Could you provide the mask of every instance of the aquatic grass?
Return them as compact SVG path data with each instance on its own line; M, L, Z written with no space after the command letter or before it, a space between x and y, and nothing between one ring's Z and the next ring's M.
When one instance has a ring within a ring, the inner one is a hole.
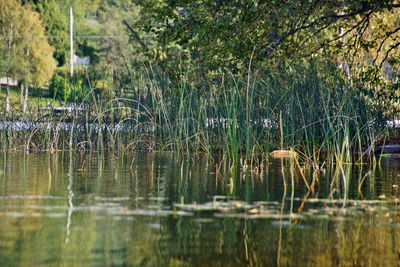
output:
M235 163L244 154L248 165L256 156L277 149L291 149L299 153L299 162L310 164L316 169L326 161L345 162L361 161L367 151L374 151L374 145L385 127L376 117L377 113L370 108L350 82L345 80L334 68L316 63L306 63L300 66L278 65L268 67L268 71L252 71L250 66L247 73L218 72L214 77L197 77L191 72L184 72L178 77L173 77L157 66L151 65L143 65L132 72L132 79L124 89L108 95L99 93L88 78L89 90L80 102L74 104L72 111L56 116L50 110L41 117L32 137L33 129L28 133L7 132L7 128L2 130L3 149L16 147L14 140L24 140L25 145L36 138L34 143L38 149L51 150L86 150L136 151L140 150L163 151L174 151L185 154L193 152L224 153ZM53 127L41 127L47 124Z

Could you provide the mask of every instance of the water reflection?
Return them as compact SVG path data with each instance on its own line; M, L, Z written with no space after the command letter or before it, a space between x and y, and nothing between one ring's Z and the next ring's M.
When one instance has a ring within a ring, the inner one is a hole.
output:
M300 169L288 160L264 162L255 169L239 164L234 166L226 162L215 162L201 155L184 158L168 153L142 153L126 155L55 153L26 154L22 153L2 153L0 157L0 262L1 266L34 265L154 266L166 265L177 266L255 266L318 265L327 266L368 265L391 266L399 261L400 215L399 205L400 161L386 158L376 168L360 165L329 166L317 172L311 168ZM303 180L302 173L306 177L310 190Z
M71 220L74 206L73 203L74 192L73 191L73 177L74 165L73 167L74 160L73 155L70 154L68 173L68 184L67 188L68 194L68 213L67 218L66 233L66 237L65 242L67 245L70 241L69 237L70 237Z

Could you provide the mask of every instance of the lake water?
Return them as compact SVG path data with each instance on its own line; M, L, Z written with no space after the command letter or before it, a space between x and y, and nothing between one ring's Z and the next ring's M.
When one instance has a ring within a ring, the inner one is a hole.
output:
M3 152L0 156L0 266L373 266L397 266L400 260L400 159L386 158L373 168L369 164L325 166L320 172L305 167L300 173L298 166L289 160L276 159L263 163L252 169L211 160L205 156L194 155L183 157L168 153L143 153L118 156L106 154L44 153L27 154ZM308 191L301 174L310 182L314 180L313 192Z

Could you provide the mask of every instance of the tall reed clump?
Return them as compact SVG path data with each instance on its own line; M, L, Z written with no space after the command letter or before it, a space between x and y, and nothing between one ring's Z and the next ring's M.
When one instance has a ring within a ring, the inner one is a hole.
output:
M375 119L382 118L380 110L371 110L357 90L351 87L351 82L347 80L332 66L314 62L298 66L279 65L253 75L241 75L229 73L219 73L209 80L199 80L186 73L178 79L172 79L167 75L152 68L146 69L146 76L137 87L137 93L146 94L145 98L140 100L149 113L155 127L152 136L159 146L155 149L162 149L182 151L220 151L234 158L243 152L248 153L263 152L278 148L293 148L301 152L312 160L318 160L322 154L334 155L335 160L352 161L353 152L365 151L366 147L374 142L371 138L371 132L377 133L383 124Z
M351 82L343 78L341 74L332 66L317 65L315 62L297 68L284 66L263 77L262 80L269 103L265 102L265 109L269 112L272 124L270 135L272 143L277 142L278 116L282 111L284 138L283 143L285 148L291 147L301 152L312 160L318 161L321 155L332 156L337 160L352 161L354 153L366 150L375 140L371 140L371 132L378 132L384 130L384 118L381 110L372 110L360 94L358 88L351 87Z
M150 65L139 67L129 76L131 80L125 82L125 88L116 89L112 94L103 95L87 81L89 89L81 102L74 104L72 111L67 111L62 115L44 115L36 121L35 128L28 135L10 133L3 127L1 133L2 143L9 148L15 144L15 139L25 139L24 143L42 149L110 150L149 151L210 152L222 152L235 161L242 152L247 155L268 152L274 149L293 149L301 153L305 159L318 162L322 156L337 161L345 162L354 160L354 152L362 152L372 145L379 134L384 128L384 119L380 110L370 108L358 89L332 65L314 60L295 65L275 64L264 70L252 71L250 67L247 73L217 72L207 76L199 76L197 72L182 71L179 75L173 75L158 67Z

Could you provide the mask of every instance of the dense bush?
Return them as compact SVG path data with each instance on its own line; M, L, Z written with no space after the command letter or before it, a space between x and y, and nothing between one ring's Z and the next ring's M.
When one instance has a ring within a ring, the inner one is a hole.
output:
M70 85L66 78L60 73L56 73L50 81L49 89L50 91L50 95L55 98L61 99L65 99L65 98L68 94L69 87Z
M89 86L82 75L77 75L72 78L68 77L65 73L57 72L53 77L50 82L49 90L52 97L66 101L78 101L82 100L87 94L90 90Z

